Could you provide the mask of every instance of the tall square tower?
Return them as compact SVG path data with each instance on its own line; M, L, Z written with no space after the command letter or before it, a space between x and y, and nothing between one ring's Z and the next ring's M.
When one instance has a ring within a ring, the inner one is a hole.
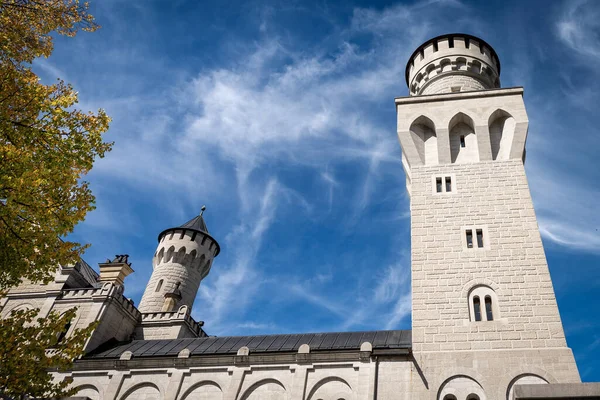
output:
M412 256L412 319L413 351L425 374L435 380L431 387L441 389L432 399L463 400L472 394L482 399L510 399L512 387L515 383L555 383L580 382L572 352L567 346L524 169L525 147L528 125L522 88L500 88L500 62L494 49L482 40L466 34L448 34L429 40L413 53L405 70L410 96L396 99L397 127L410 197Z

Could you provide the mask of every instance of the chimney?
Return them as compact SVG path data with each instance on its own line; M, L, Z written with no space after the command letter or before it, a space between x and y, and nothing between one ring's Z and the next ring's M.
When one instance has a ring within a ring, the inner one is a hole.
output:
M134 272L131 267L131 263L128 263L128 255L116 255L114 260L110 261L109 259L104 263L99 263L100 275L99 282L111 282L119 286L123 286L125 277Z

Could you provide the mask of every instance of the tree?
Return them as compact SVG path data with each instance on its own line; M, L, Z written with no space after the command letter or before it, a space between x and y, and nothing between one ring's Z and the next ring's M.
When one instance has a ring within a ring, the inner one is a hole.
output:
M102 141L102 134L107 130L110 119L103 110L85 113L74 108L78 100L77 92L69 85L60 80L54 85L44 85L30 67L37 57L49 57L53 49L53 33L73 37L79 30L94 31L99 27L88 12L88 4L72 0L0 0L0 294L23 280L49 282L59 265L73 264L87 246L64 239L94 206L94 199L88 184L81 178L90 171L96 158L103 157L113 144ZM53 384L49 374L39 372L52 368L63 369L82 352L85 331L78 331L62 342L59 356L41 357L50 339L61 332L66 317L50 314L46 319L34 321L37 309L12 316L0 324L0 381L4 393L55 396L63 395L65 386ZM31 362L19 363L23 356L19 351L25 351L39 361L40 369ZM67 315L74 316L72 309Z
M68 388L70 381L66 380L53 382L48 370L65 370L71 367L73 360L82 353L85 341L95 327L95 323L85 329L75 330L68 339L64 337L70 321L75 317L75 309L69 310L61 315L53 312L46 318L35 318L39 310L32 309L13 312L11 318L0 320L0 397L9 399L23 398L24 394L33 398L45 398L72 395L74 391Z

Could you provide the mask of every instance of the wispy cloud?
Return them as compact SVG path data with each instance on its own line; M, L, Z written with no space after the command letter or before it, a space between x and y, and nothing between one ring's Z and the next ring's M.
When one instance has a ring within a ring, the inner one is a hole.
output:
M565 44L578 55L588 58L586 61L595 65L600 57L600 44L599 40L600 34L600 6L596 1L590 0L573 0L575 1L566 2L566 6L562 16L556 24L557 34L561 41Z

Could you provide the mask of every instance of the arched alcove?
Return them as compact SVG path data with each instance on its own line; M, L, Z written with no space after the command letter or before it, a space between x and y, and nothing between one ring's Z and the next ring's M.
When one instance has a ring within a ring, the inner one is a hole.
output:
M422 163L425 165L435 165L439 163L438 152L437 138L433 121L425 116L420 116L411 124L410 129L411 136Z
M76 397L86 397L92 400L98 400L100 399L100 395L98 390L95 386L88 384L84 385L82 385L77 388Z
M451 162L454 163L458 163L479 162L479 153L477 139L475 133L473 119L461 112L460 112L451 119L448 127L449 131L450 142Z
M197 264L196 264L199 270L202 271L203 268L205 263L206 257L204 254L201 254L197 261Z
M251 386L244 394L241 398L243 400L287 400L288 396L285 388L279 381L272 379L267 379L258 382Z
M513 141L516 123L513 117L504 110L499 109L492 113L488 120L492 157L493 160L506 160L510 158L510 148Z
M469 399L474 400L485 400L487 399L484 391L481 385L474 379L465 375L458 375L447 379L442 384L438 392L437 400Z
M184 400L223 400L223 394L221 388L215 382L209 381L204 381L195 385L187 391L181 399Z
M333 377L328 377L317 382L309 392L308 400L315 400L319 399L328 400L337 400L339 399L350 400L354 398L352 389L346 381L339 377L331 376Z
M167 251L165 259L165 263L166 262L172 261L171 260L173 256L173 252L174 254L175 250L174 246L171 246Z
M507 390L507 400L512 400L513 396L514 386L521 384L549 384L546 380L539 376L534 374L523 374L516 377L511 381Z
M151 383L144 383L137 385L127 391L125 395L120 400L137 400L141 399L148 400L161 400L160 392L157 386Z
M185 263L186 265L191 267L192 268L196 267L195 266L197 256L197 252L196 250L192 250L190 254L187 255L187 258Z
M186 249L185 247L181 247L177 252L177 253L174 259L174 262L179 263L184 263L185 258L186 254Z
M164 255L165 251L164 246L158 253L156 260L156 264L154 265L158 265L162 262Z

